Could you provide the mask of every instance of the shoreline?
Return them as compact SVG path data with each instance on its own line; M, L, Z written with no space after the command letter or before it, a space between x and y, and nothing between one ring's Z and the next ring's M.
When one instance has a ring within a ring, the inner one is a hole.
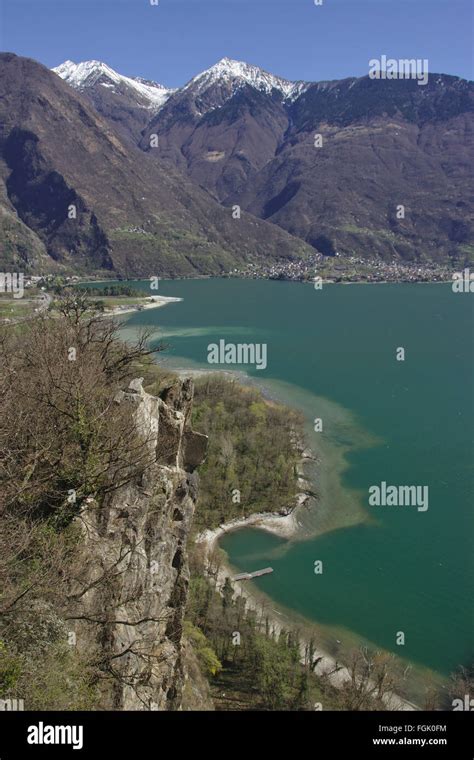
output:
M245 600L247 609L254 611L261 620L265 617L272 632L277 635L289 624L295 628L295 619L274 607L268 608L247 580L234 580L235 573L225 557L220 562L216 574L210 572L212 554L219 549L219 541L225 534L244 528L253 527L261 529L288 540L295 537L302 525L298 520L298 514L311 498L315 498L315 491L305 488L295 496L295 503L286 513L278 512L263 512L232 520L221 524L215 528L203 530L195 536L194 542L204 547L204 574L220 594L227 577L231 580L234 590L234 598L240 596ZM345 683L351 680L351 672L332 655L318 646L313 652L313 663L317 663L312 670L314 674L321 677L326 676L331 685L339 689L343 688ZM304 466L307 461L318 461L311 451L299 440L295 440L295 446L301 455L298 467L298 487L314 485L304 476ZM383 696L388 710L395 711L416 711L421 708L392 691ZM304 633L300 637L300 662L306 665L310 640ZM257 626L263 626L260 621Z
M209 560L223 535L242 528L255 527L289 540L295 537L303 526L298 519L300 509L305 506L310 499L316 496L312 482L305 477L304 468L305 463L318 460L301 440L295 439L294 444L301 455L297 466L298 485L302 490L296 495L294 505L285 511L255 513L245 517L237 518L213 528L206 529L195 535L194 542L204 547L204 576L220 592L227 576L231 579L234 587L234 596L242 596L245 600L248 609L255 611L260 618L259 627L263 616L267 617L271 629L278 634L289 626L295 628L299 622L288 613L268 606L267 600L262 600L248 581L234 581L235 572L226 559L221 559L217 573L210 572L212 564ZM321 677L326 676L331 685L340 689L352 678L349 669L328 652L318 646L314 651L314 662L318 661L313 670L314 674ZM225 370L210 370L198 367L187 369L181 366L172 368L173 372L182 377L194 377L211 374L224 374L233 377L242 384L252 384L251 379L243 373ZM418 705L391 691L383 697L388 710L395 711L416 711L420 709ZM304 633L301 637L300 653L302 663L306 663L310 637ZM271 401L273 397L260 387L265 399ZM269 602L278 608L278 603L269 598ZM170 298L166 301L179 301L184 299L178 298ZM306 624L311 627L311 621L307 620Z
M194 540L196 544L204 546L205 577L215 585L216 590L220 593L227 577L231 579L234 589L234 598L240 596L245 600L247 609L254 611L262 617L264 615L273 634L279 635L285 628L285 615L273 607L269 610L245 580L234 580L234 572L226 560L222 560L215 576L209 571L211 554L218 548L218 540L227 533L246 527L257 527L285 538L290 538L295 535L299 526L295 513L305 502L300 502L295 505L287 516L276 513L257 513L246 518L238 518L227 523L223 523L214 529L207 529L198 534ZM343 688L345 683L351 680L351 675L346 665L341 665L337 659L318 646L313 652L313 663L317 662L311 672L320 677L326 676L331 685L339 689ZM416 711L421 708L392 691L383 696L384 701L389 711ZM303 634L300 638L300 662L306 665L309 648L309 639ZM259 628L263 625L259 622ZM291 617L287 619L291 622Z
M404 284L414 285L449 284L453 283L453 274L458 274L457 270L445 279L423 279L417 280L400 278L396 279L370 280L357 279L345 280L336 280L329 277L322 280L322 285L371 285ZM179 277L165 276L161 278L165 282L194 281L219 279L234 280L251 280L275 282L289 282L312 285L314 286L314 279L280 279L272 277L258 276L212 274L208 275L186 276ZM139 278L135 278L117 279L117 278L94 280L82 280L76 284L80 285L97 284L122 284L132 282L148 282L147 278Z
M181 297L161 296L150 296L145 299L146 303L140 302L140 303L121 306L120 305L116 306L109 310L104 312L104 316L119 316L142 311L163 307L171 303L184 301ZM151 303L149 299L152 299Z

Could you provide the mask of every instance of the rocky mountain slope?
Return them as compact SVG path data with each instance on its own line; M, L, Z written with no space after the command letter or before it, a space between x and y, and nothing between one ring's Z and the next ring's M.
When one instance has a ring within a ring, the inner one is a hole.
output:
M79 518L88 557L87 577L82 577L78 589L71 587L71 606L67 613L69 627L76 635L78 649L89 656L96 651L98 661L106 663L110 679L104 678L100 709L131 710L164 710L181 708L184 681L182 628L189 578L186 549L197 493L197 484L193 472L206 456L207 437L191 430L189 426L193 389L191 380L179 381L162 392L160 399L144 392L141 379L136 379L116 402L130 405L130 415L143 430L155 455L155 463L145 473L142 482L130 484L115 492L105 515L92 500Z
M241 86L230 94L226 79L215 79L203 90L196 82L172 95L152 120L140 144L145 151L150 131L160 135L160 153L226 205L237 203L259 218L270 220L328 255L339 253L413 260L426 258L443 261L473 252L474 220L472 177L474 148L473 133L474 85L452 77L432 75L426 88L418 86L417 81L356 79L265 90L243 79Z
M430 73L428 85L420 86L416 80L373 80L368 77L321 83L290 82L248 64L224 59L170 94L154 114L147 113L148 123L137 143L152 161L163 160L191 178L224 205L238 204L258 218L270 221L329 256L338 253L392 259L466 262L474 250L473 166L474 84L455 77ZM136 141L138 132L129 117L122 119L120 128ZM150 136L156 134L159 138L158 150L150 150Z
M99 113L109 119L119 130L124 137L131 136L135 142L140 139L142 131L148 123L151 117L155 115L173 92L160 84L142 79L138 77L133 78L120 75L104 63L97 61L89 61L76 64L70 60L52 69L73 88L87 95Z
M229 270L240 263L257 258L268 259L306 256L311 249L278 228L244 213L238 219L190 181L130 143L92 106L91 102L52 72L34 61L6 53L0 55L0 260L3 267L42 271L114 272L126 276L146 276L213 274Z
M437 261L462 260L474 251L474 218L472 176L473 165L474 87L467 82L450 77L433 77L427 87L419 87L415 81L374 81L367 78L311 87L292 106L289 113L289 126L282 144L263 168L226 196L224 202L237 202L257 216L274 222L329 255L335 252L375 255L387 260L398 257L409 261L428 258ZM321 135L321 147L315 146L315 135Z

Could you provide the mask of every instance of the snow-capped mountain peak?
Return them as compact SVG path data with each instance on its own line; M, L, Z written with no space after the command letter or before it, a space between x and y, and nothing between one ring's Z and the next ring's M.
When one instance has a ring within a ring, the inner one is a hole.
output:
M265 93L279 92L282 101L291 102L303 92L310 84L302 81L293 82L272 74L257 66L225 57L209 68L193 78L183 87L177 90L169 89L158 83L137 77L128 77L120 74L103 62L95 60L84 61L77 64L69 59L52 70L74 88L80 91L91 91L96 94L101 87L114 93L127 96L139 106L144 107L156 114L174 93L178 97L180 93L200 96L215 85L224 85L214 107L218 107L236 92L246 85ZM207 110L211 110L208 104Z
M127 77L118 73L103 62L94 60L86 61L77 64L69 60L52 70L75 89L84 90L99 86L115 91L119 89L127 88L146 107L155 112L160 109L174 90L167 89L163 85L137 77Z
M224 57L208 69L194 77L182 90L194 89L201 93L214 84L221 82L229 83L233 92L245 85L249 85L261 91L269 93L273 90L279 91L285 100L292 99L301 93L308 85L304 82L293 82L274 75L254 65Z

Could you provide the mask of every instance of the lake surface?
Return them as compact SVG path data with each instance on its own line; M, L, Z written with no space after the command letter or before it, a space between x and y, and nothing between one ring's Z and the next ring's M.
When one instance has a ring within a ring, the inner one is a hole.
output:
M313 471L320 499L302 518L305 530L295 540L287 541L260 530L245 529L227 535L221 543L235 569L248 571L271 565L275 572L256 581L254 585L279 605L323 626L324 636L338 636L344 645L353 635L444 675L473 660L472 601L474 584L472 495L473 423L473 295L453 293L449 284L327 285L316 291L311 284L218 279L160 282L159 294L183 297L183 302L130 316L123 329L127 336L143 326L154 327L171 347L166 359L172 366L207 366L208 344L218 341L267 344L267 369L225 366L246 372L279 399L304 411L310 445L322 458ZM412 506L368 506L368 488L384 481L388 484L429 486L429 508L423 512ZM323 419L323 432L313 431L313 419ZM316 560L323 560L323 574L313 572ZM395 360L398 347L405 349L405 361ZM395 643L398 632L405 633L404 647Z

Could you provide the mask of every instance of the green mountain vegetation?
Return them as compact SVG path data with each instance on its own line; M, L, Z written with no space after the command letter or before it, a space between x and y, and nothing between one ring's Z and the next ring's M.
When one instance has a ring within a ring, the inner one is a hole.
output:
M291 260L309 255L311 248L281 229L244 213L237 220L207 193L174 169L153 161L116 131L81 94L77 93L55 74L35 61L6 53L0 55L0 266L38 273L58 273L119 274L124 277L143 276L190 276L220 274L253 261Z

